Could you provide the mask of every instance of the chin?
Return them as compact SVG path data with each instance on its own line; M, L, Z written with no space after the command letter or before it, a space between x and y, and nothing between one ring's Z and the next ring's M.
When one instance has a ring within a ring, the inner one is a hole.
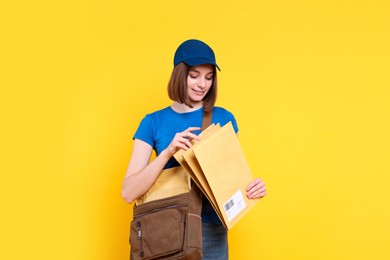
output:
M191 99L190 102L191 104L196 105L203 102L203 100L201 99Z
M204 97L204 96L200 97L197 97L191 98L190 97L191 101L196 102L202 102Z

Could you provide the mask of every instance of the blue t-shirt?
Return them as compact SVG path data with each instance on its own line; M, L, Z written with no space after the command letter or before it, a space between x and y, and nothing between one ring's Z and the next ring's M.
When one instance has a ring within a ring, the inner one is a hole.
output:
M203 111L203 107L197 110L184 113L179 113L175 111L170 106L147 115L146 115L141 122L133 138L141 140L152 146L158 156L165 148L166 150L176 133L182 132L189 127L202 127ZM236 121L232 113L221 107L214 107L212 113L212 123L216 124L218 123L222 126L231 121L234 129L237 134L238 130ZM203 195L202 218L204 222L215 223L221 223L217 215L207 199ZM171 168L180 165L172 156L163 169ZM200 130L198 131L194 131L195 134L199 134Z

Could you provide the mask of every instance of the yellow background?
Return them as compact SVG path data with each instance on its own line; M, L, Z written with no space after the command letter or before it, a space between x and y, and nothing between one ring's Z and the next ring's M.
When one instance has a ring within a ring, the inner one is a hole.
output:
M129 251L128 238L131 209L120 197L121 184L132 149L132 136L144 114L169 105L166 88L172 67L173 54L178 44L189 38L199 38L213 46L222 71L219 75L220 90L217 105L227 108L236 116L240 129L239 138L254 175L265 179L269 194L229 234L231 259L390 259L389 155L390 69L390 3L384 0L358 1L285 1L69 1L7 1L0 5L1 47L0 53L1 179L1 242L0 259L128 259Z

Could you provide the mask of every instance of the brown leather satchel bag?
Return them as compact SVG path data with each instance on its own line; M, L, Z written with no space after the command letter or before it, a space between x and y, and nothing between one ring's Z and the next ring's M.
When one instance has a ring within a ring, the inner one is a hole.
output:
M134 260L159 259L202 259L202 222L201 218L202 202L202 194L198 187L191 181L191 190L188 192L169 197L147 202L140 205L134 205L133 216L130 229L130 241L131 246L130 259ZM202 130L206 129L211 124L211 112L205 112L203 117Z
M135 260L142 259L201 259L202 255L202 242L201 203L201 195L195 184L193 185L189 193L185 193L178 195L145 203L134 207L134 218L131 224L130 238L131 244L131 259Z

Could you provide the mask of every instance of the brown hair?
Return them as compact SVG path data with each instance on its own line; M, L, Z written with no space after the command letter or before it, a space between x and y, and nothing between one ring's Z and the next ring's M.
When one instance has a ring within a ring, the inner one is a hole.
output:
M190 66L182 62L175 66L172 72L171 77L168 84L168 95L170 99L177 102L182 103L192 108L187 92L187 79ZM203 106L206 111L211 111L216 101L217 95L217 79L216 70L213 66L213 81L211 87L206 95L203 99Z

